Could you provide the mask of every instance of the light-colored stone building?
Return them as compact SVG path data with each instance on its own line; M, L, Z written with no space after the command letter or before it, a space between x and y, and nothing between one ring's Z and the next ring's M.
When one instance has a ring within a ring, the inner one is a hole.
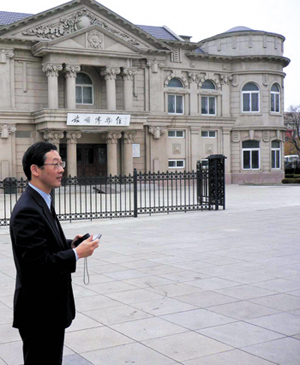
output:
M0 179L10 176L23 177L21 158L28 146L37 141L45 140L56 144L67 163L67 174L92 176L111 174L130 174L135 167L138 171L146 172L191 170L196 168L196 161L212 154L224 154L226 158L226 179L227 183L280 182L283 176L283 147L285 131L283 120L284 98L283 82L285 75L283 68L289 64L289 59L283 57L284 36L278 34L239 27L196 43L190 42L190 37L179 36L166 27L136 26L93 0L75 0L36 15L0 12L0 132Z

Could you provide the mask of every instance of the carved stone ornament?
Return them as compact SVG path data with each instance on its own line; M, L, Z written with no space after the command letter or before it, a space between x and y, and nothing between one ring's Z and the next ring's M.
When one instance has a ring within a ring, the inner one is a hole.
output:
M160 63L156 60L147 60L147 66L151 69L153 73L157 73L158 72L158 68L162 68L164 67L164 63Z
M231 75L224 74L220 74L220 77L221 85L225 85L223 84L229 85L229 82L233 80L233 76Z
M59 71L63 70L62 69L62 65L58 64L50 64L46 63L48 64L42 64L42 71L45 72L46 72L47 77L58 77Z
M195 83L193 82L197 83L199 80L199 75L195 73L188 73L188 77L189 77L188 81L191 83Z
M66 18L61 18L58 22L48 25L42 25L25 31L21 34L28 36L35 36L40 38L53 39L57 39L61 37L93 25L97 25L102 28L125 41L135 46L140 46L141 44L134 38L125 33L119 31L112 28L106 23L105 23L85 8L81 10L74 13Z
M159 139L161 135L165 134L166 132L166 128L161 127L157 126L158 127L150 126L149 129L149 133L152 134L154 139Z
M12 58L14 57L14 53L13 50L9 50L3 49L0 52L0 63L6 63L7 58Z
M77 139L81 138L81 132L77 131L69 131L66 133L66 137L69 144L75 144L77 143Z
M128 80L131 80L132 81L134 76L137 74L137 70L135 69L123 68L122 71L121 75Z
M1 126L0 129L1 138L3 139L7 139L8 138L10 134L14 133L16 130L16 126L12 126L5 124Z
M80 67L80 66L71 65L67 64L64 69L64 70L66 74L66 78L76 77L78 72L79 72L81 68Z
M104 38L103 34L99 32L100 31L94 29L94 30L91 31L87 33L86 38L87 36L87 48L94 49L104 49Z
M124 144L133 144L134 142L134 138L135 140L136 133L131 131L127 131L123 133L123 136Z
M47 140L52 141L52 143L56 144L60 142L59 140L63 138L64 138L64 132L62 131L54 131L46 130L44 133L44 139Z
M120 68L111 68L107 67L106 69L101 71L101 75L105 77L105 80L115 80L118 73L119 75L120 73Z
M107 141L107 144L117 144L119 138L120 139L122 136L121 132L109 132L106 134L102 135L102 138Z

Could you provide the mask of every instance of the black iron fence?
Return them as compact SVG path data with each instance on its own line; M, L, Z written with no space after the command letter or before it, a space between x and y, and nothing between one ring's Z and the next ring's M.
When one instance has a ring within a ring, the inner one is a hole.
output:
M140 214L147 214L194 211L199 210L217 210L221 207L225 208L225 178L224 163L225 157L221 155L213 155L208 157L208 166L198 162L196 171L188 172L144 173L138 173L135 169L133 175L125 176L91 177L75 177L63 178L61 187L54 190L53 195L55 207L58 217L61 221L90 220L105 218L128 217L136 217ZM0 182L0 226L9 225L11 212L16 202L27 185L27 181L22 179L8 178Z

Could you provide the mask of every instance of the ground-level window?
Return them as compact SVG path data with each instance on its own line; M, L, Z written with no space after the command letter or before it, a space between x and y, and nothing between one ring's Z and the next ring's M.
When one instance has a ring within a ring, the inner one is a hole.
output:
M281 153L281 145L280 141L272 141L271 148L271 157L272 169L280 169L281 163L281 157L280 159Z
M204 138L216 138L216 131L201 131L201 137Z
M171 168L177 169L178 168L184 168L185 166L185 160L183 159L169 159L168 162L168 167Z
M274 112L279 113L280 111L280 89L278 84L273 84L272 88L271 89L271 112Z
M251 82L245 85L242 90L242 111L245 112L259 112L259 89L257 85Z
M168 97L168 113L171 114L183 114L184 106L183 99L183 95L175 95L169 94Z
M93 104L93 84L91 79L87 74L83 73L78 73L76 79L76 104L86 104L90 105Z
M245 169L259 169L259 162L260 158L259 153L260 155L259 141L251 140L246 141L242 142L242 168Z
M168 133L168 137L171 138L184 138L185 134L184 135L184 130L169 130Z

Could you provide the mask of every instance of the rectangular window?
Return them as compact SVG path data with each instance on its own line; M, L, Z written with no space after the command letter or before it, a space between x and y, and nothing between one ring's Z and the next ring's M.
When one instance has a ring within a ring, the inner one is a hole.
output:
M202 96L201 99L201 114L208 115L216 115L216 98L211 96Z
M251 149L243 149L243 169L259 169L259 150Z
M93 90L92 86L76 86L76 104L93 104Z
M183 96L181 95L168 95L168 113L171 114L183 114Z
M271 163L272 169L280 169L280 165L281 165L280 161L281 150L280 145L280 141L272 141L271 150Z
M243 92L242 96L243 98L243 112L259 112L259 93L257 92Z
M184 168L185 166L185 160L183 159L170 159L168 162L168 167L171 168Z
M279 113L280 111L280 99L279 94L271 93L271 112L274 112Z
M184 130L169 130L168 133L168 137L171 138L184 138Z
M204 138L216 138L216 131L201 131L201 137Z

